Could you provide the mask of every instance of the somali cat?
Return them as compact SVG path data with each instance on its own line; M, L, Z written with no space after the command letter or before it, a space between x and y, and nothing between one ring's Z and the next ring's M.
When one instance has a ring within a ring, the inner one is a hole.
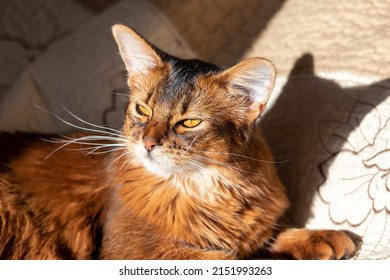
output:
M354 255L356 248L354 242L344 232L331 230L281 229L279 223L288 203L285 191L276 173L271 153L256 125L256 121L263 110L274 85L275 73L272 63L260 58L248 59L226 70L198 60L182 60L168 55L147 43L141 36L123 25L115 25L113 32L128 73L128 84L131 92L122 130L118 131L101 127L99 135L75 134L66 137L64 143L42 140L42 136L23 134L3 134L0 139L0 259L227 259L250 258L262 251L267 251L272 256L287 256L297 259L338 259ZM90 132L99 128L91 124Z

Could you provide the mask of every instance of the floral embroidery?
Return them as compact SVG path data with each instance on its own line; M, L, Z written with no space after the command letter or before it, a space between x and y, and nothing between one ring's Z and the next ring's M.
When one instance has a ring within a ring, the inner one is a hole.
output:
M389 99L377 107L358 101L357 100L346 122L334 121L323 121L320 125L320 138L324 147L332 155L319 167L324 179L319 188L320 197L328 205L329 215L333 223L337 225L348 226L353 231L363 236L364 242L371 246L370 250L372 255L379 253L383 244L388 245L390 241L390 226L388 222L390 211L390 108Z

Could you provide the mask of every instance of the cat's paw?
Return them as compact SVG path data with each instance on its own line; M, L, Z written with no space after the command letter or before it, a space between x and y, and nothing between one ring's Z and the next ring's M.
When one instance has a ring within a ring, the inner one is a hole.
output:
M288 257L295 259L317 259L321 260L340 259L348 259L354 256L361 242L360 238L344 231L328 230L318 230L296 229L288 229L280 234L271 248L272 252L276 255Z

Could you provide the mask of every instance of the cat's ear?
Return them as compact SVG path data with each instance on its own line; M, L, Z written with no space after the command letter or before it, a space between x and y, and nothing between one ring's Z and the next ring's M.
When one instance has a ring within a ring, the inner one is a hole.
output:
M264 110L274 86L276 73L274 66L270 61L262 58L251 58L241 62L234 66L226 70L220 74L227 83L229 90L236 94L247 94L251 103L252 103L249 109L249 116L251 120L256 117Z
M149 70L158 66L162 63L160 58L154 50L147 41L134 31L126 26L121 24L117 24L112 27L113 35L119 48L120 53L122 58L124 62L129 75L145 73L149 71Z

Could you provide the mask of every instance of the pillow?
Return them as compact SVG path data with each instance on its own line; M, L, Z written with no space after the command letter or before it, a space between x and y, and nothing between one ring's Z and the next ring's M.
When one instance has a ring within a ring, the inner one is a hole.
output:
M89 20L94 16L91 13L73 1L53 0L36 0L27 2L24 0L0 1L0 4L0 76L0 103L3 96L12 86L23 70L53 43L59 41L73 31L76 27Z
M72 114L90 123L118 128L122 122L127 91L126 76L121 58L111 33L111 26L116 23L123 23L133 28L159 47L175 55L187 58L195 56L166 17L154 6L147 1L135 0L128 0L119 2L65 38L54 44L32 64L26 69L20 78L5 97L0 106L0 127L2 131L36 131L50 133L66 132L75 128L65 122L73 123L77 126L87 125L78 121Z

